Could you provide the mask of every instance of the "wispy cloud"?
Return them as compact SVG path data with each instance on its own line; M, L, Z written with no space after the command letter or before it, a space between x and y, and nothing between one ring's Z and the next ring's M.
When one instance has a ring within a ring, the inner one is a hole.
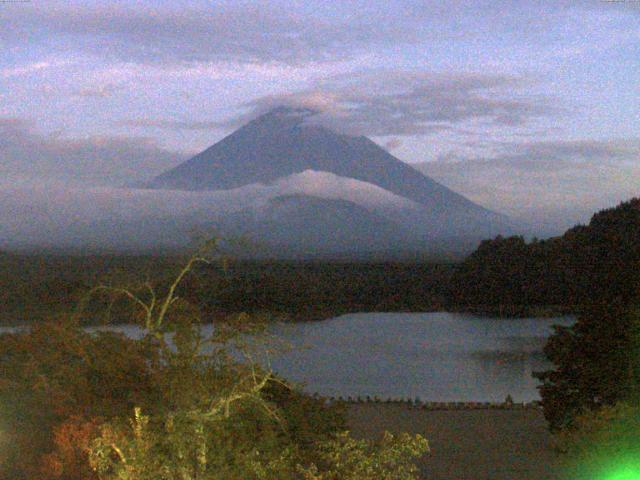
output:
M300 92L262 97L247 103L252 112L231 121L229 125L236 125L247 118L280 105L311 108L320 111L310 120L352 134L373 136L416 135L438 132L479 120L498 127L520 127L532 120L562 112L561 107L550 98L542 96L528 96L522 90L534 80L515 76L480 74L438 74L427 72L388 71L376 71L335 78L321 82L314 88Z
M465 157L452 152L441 156L438 160L415 165L419 170L455 190L484 205L511 215L536 222L558 233L578 222L586 223L593 212L640 194L640 162L640 138L602 140L566 140L540 141L503 144L500 152L491 157Z
M63 67L70 64L70 61L58 59L59 60L45 60L11 66L10 67L0 68L0 78L8 78L29 75L40 72L47 69Z
M103 85L98 85L82 87L76 91L76 95L80 97L84 97L105 98L109 97L113 95L124 87L113 84L105 84Z
M386 149L390 151L395 149L401 146L402 145L402 141L398 138L392 138L388 140L384 143L385 150Z
M132 119L119 122L116 124L122 126L148 128L147 127L171 130L207 130L228 129L228 122L210 121L187 121L160 119L149 119L141 118L139 119Z
M242 63L261 63L274 61L290 64L296 64L312 61L330 61L350 57L375 45L383 46L388 41L409 43L417 38L412 28L402 27L391 21L384 21L382 16L371 18L367 15L345 19L338 17L328 19L304 14L297 9L270 2L252 2L216 3L206 8L134 5L136 8L113 2L99 6L53 3L47 9L31 6L12 12L11 21L15 34L4 38L7 42L20 42L26 40L34 29L50 36L80 36L85 40L76 47L90 52L102 54L106 52L122 60L150 64L226 60Z
M144 137L95 136L83 138L63 138L53 135L44 135L37 132L32 124L22 119L6 117L0 119L0 177L12 179L62 180L90 185L115 185L145 179L179 163L184 158L179 154L162 149L152 139Z

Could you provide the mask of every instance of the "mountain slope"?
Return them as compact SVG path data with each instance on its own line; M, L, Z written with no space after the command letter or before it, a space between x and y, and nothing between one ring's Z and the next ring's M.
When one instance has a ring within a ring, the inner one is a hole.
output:
M386 192L386 196L405 199L412 207L368 209L368 215L374 214L395 224L397 248L411 248L420 243L428 249L435 242L464 242L467 246L476 241L499 234L512 234L516 230L507 217L485 209L433 180L390 154L366 137L357 137L339 134L316 123L315 111L280 107L262 115L189 160L155 178L146 186L155 189L202 191L228 191L247 186L284 184L302 174L308 175L310 171L317 175L333 176L335 185L359 182L371 192ZM315 215L318 219L331 210L335 214L345 211L330 202L321 202L328 212L322 212L316 198ZM334 196L321 194L316 187L294 193L336 200ZM266 214L266 210L246 215L246 223L262 224L257 215ZM310 199L303 202L298 198L289 210L295 218L294 208L308 209ZM352 221L365 212L355 212L355 207L364 207L366 202L350 202ZM288 228L290 237L318 244L292 228ZM295 228L313 230L311 226L300 224ZM264 229L256 228L256 237L258 231L268 235ZM369 249L367 241L361 245ZM346 217L344 228L349 228ZM358 240L363 240L363 235L357 235ZM353 249L359 248L354 240ZM344 195L343 200L351 200Z
M260 209L247 209L234 215L228 216L223 222L222 227L225 231L253 239L258 242L258 246L272 251L297 255L306 255L364 253L393 250L399 245L411 243L411 234L402 226L375 212L349 201L314 197L309 195L293 194L276 197Z
M175 168L160 175L150 182L149 187L154 188L189 190L208 190L229 189L256 182L269 183L279 178L308 170L324 171L371 183L429 207L435 212L451 209L468 209L490 216L490 212L427 177L393 156L366 137L354 137L338 134L321 126L315 125L307 120L314 115L308 110L277 108L249 123L214 145Z

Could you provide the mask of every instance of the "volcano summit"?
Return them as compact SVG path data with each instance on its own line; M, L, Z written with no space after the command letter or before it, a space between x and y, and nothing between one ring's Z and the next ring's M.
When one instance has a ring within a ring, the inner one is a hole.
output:
M146 187L154 189L201 191L250 191L252 187L286 186L257 208L251 208L226 217L220 222L228 230L256 237L260 240L289 250L304 251L358 252L376 250L427 250L436 245L469 246L484 238L513 232L513 226L507 217L485 209L433 180L395 157L366 137L340 134L325 127L316 121L316 112L310 109L278 107L260 116L194 157L153 179ZM340 218L346 219L345 212L350 208L357 217L347 221L327 220L337 205L340 200ZM280 201L279 196L295 195L296 201ZM349 232L355 228L358 233L351 242ZM309 244L309 233L315 230L314 241ZM315 198L303 202L304 196ZM286 213L280 212L286 204ZM338 237L344 241L335 243Z

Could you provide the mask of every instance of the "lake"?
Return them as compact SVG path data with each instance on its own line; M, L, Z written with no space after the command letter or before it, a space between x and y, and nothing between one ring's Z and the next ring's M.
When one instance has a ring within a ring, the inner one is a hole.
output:
M536 386L539 382L530 375L532 371L547 369L551 366L542 352L546 339L552 332L551 324L570 325L576 320L572 317L511 319L482 317L458 313L435 312L431 313L368 313L344 315L330 320L274 327L273 331L303 349L292 351L272 360L272 368L287 379L306 383L306 390L328 396L378 396L382 398L419 398L424 401L503 401L508 393L518 402L540 399Z
M297 348L270 359L272 369L288 380L304 383L305 390L325 396L399 398L419 398L424 401L503 401L509 393L516 402L538 400L539 395L536 389L537 381L531 375L531 371L544 370L550 367L542 352L546 338L552 333L551 324L571 325L574 321L573 317L512 319L483 317L460 313L433 312L429 313L362 313L345 315L322 321L271 326L271 331ZM140 332L133 326L109 327L134 336Z

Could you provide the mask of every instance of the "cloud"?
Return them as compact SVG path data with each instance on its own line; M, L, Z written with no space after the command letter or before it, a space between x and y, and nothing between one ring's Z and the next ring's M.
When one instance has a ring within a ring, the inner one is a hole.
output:
M43 135L37 132L32 124L22 119L7 117L0 119L0 177L15 179L65 180L93 185L110 185L150 178L167 168L174 166L184 159L182 155L162 149L152 139L141 137L96 136L84 138L63 138L53 135Z
M484 122L483 131L494 128L515 129L527 126L533 121L564 112L557 101L549 97L527 94L526 89L535 83L532 79L513 75L494 75L474 73L440 74L429 72L378 70L333 76L318 82L311 88L297 92L263 96L245 103L243 113L222 121L186 121L161 118L142 118L126 120L118 125L160 128L170 130L226 130L235 129L271 109L282 106L310 109L318 113L306 119L309 124L321 124L334 130L353 135L378 136L399 136L431 134L455 129L464 135L463 126L476 122ZM391 145L398 146L397 139Z
M640 154L640 139L631 138L624 139L597 140L593 139L583 140L561 140L540 142L533 142L509 147L517 153L520 149L520 155L543 159L566 159L581 162L616 162L631 159L636 159Z
M414 165L422 172L456 191L485 206L534 223L552 233L559 233L577 223L586 223L595 211L611 206L640 194L640 163L640 138L601 140L557 140L504 144L493 157L481 157L471 158L451 153L441 156L438 160Z
M307 171L280 179L271 185L253 184L230 190L198 192L136 189L128 188L72 186L62 181L29 181L18 184L0 181L0 245L11 247L27 246L70 247L89 246L95 248L132 248L185 245L189 239L189 232L201 227L210 229L220 224L223 216L246 209L252 209L256 214L271 200L281 195L304 194L330 199L344 199L385 213L415 206L414 202L398 196L372 184L323 172Z
M96 86L84 87L77 90L76 95L80 97L85 97L104 98L109 97L116 93L117 91L122 89L123 87L113 84L105 84Z
M136 63L176 63L218 60L231 60L241 63L279 62L297 64L313 61L329 61L401 45L415 45L425 40L454 42L462 37L472 40L503 34L520 39L525 43L562 39L567 15L574 12L578 17L590 9L601 15L632 15L638 11L633 1L623 2L625 6L612 6L602 2L590 2L595 5L578 5L574 2L475 2L472 7L467 3L453 0L444 4L436 0L371 2L359 0L346 0L329 6L326 2L248 1L243 0L204 2L204 7L197 7L194 2L133 3L128 6L122 2L110 2L82 4L78 2L49 0L45 7L36 3L23 5L0 18L0 40L9 45L21 45L47 37L56 39L56 43L76 37L82 38L74 43L77 49Z
M53 1L47 8L28 6L12 12L11 18L4 19L13 27L13 35L4 36L3 40L19 44L41 35L56 37L83 37L77 48L101 55L106 55L126 61L145 64L194 62L215 60L247 63L280 62L290 64L298 64L310 61L330 61L350 57L375 45L383 46L389 42L410 42L416 39L408 25L400 26L390 18L384 21L381 15L343 18L339 15L323 18L317 15L310 15L301 8L270 2L216 2L205 8L181 5L147 6L140 4L130 7L114 2L90 7Z
M398 138L392 138L387 141L384 144L385 149L389 150L390 151L395 149L401 146L402 145L402 141Z
M247 103L250 112L229 122L233 126L276 106L285 106L309 108L320 111L309 120L352 135L381 136L421 135L445 131L467 123L481 121L496 128L510 128L526 126L530 121L560 113L562 109L548 97L528 96L522 92L522 88L531 84L531 79L516 76L467 73L445 75L428 72L393 71L387 70L355 74L329 79L308 90L280 95L272 95L259 98Z
M23 65L8 67L0 69L0 78L6 78L25 75L40 71L51 67L53 65L49 62L45 61L41 61Z
M149 119L141 118L139 119L134 119L118 122L117 125L133 127L148 127L171 130L211 130L224 129L228 128L228 122L208 121L183 121L160 119Z

